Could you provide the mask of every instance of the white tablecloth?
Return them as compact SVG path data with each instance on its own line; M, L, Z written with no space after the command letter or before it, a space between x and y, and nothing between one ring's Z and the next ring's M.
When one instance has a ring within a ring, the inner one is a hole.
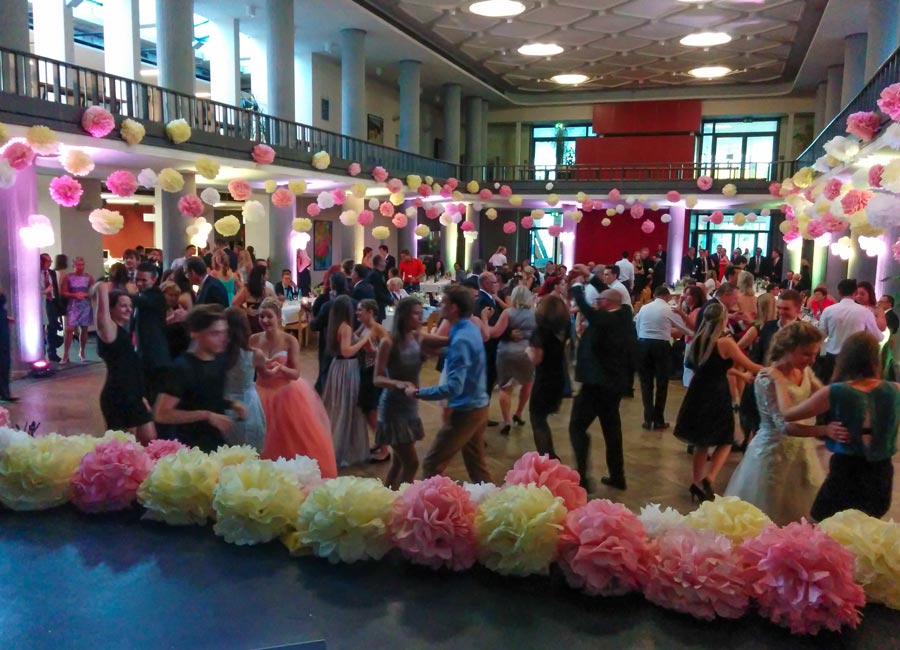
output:
M385 319L382 324L389 334L392 330L395 310L393 307L387 307ZM428 318L437 308L430 306L425 306L423 309L423 319L422 317L423 324Z
M286 325L298 322L300 313L302 310L302 305L300 301L288 301L282 304L282 316L283 324Z
M450 284L450 280L438 280L440 281L422 282L420 284L420 291L424 293L440 294L443 293L445 287Z

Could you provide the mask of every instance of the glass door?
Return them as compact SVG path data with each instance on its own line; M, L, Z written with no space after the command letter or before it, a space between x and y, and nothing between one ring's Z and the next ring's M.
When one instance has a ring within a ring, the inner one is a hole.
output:
M774 159L773 142L772 136L752 136L746 138L746 151L743 158L744 168L743 178L748 179L760 179L765 180L770 177L772 163Z
M558 145L556 141L544 141L534 141L534 155L533 162L535 169L535 180L555 180L556 176L557 155Z
M713 142L714 160L716 171L715 176L720 179L725 179L740 178L741 172L741 166L743 159L743 152L744 138L739 136L714 136Z

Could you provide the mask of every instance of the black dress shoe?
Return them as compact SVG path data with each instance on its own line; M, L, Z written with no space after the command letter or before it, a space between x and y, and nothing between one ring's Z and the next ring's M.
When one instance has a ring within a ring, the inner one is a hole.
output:
M654 426L652 423L647 422L643 422L641 426L642 426L643 429L648 430L653 430Z
M518 426L523 426L526 424L524 420L518 416L517 415L513 415L513 422Z
M664 430L670 428L670 424L667 422L659 422L657 423L653 423L653 428L656 430Z
M614 479L610 477L605 476L600 479L602 484L620 490L626 490L626 483L624 479Z
M487 426L492 427L499 425L499 421L490 420L490 418L487 422Z
M499 431L500 435L505 436L509 436L511 429L511 425L507 424L506 424Z
M57 355L55 354L48 357L51 362L59 363L62 359Z

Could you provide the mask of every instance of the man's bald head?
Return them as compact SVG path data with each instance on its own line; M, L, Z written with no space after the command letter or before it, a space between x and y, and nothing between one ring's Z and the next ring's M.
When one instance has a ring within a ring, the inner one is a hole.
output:
M604 301L603 306L608 310L613 310L621 307L622 303L622 298L619 292L608 288L600 293L600 299Z
M479 275L479 287L489 293L493 293L495 289L496 279L495 275L490 272L484 272Z

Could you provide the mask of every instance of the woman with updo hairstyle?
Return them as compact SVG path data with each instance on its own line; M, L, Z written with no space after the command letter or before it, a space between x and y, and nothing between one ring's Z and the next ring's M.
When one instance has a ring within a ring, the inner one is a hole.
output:
M878 306L874 288L870 282L866 281L861 281L857 283L857 288L854 297L855 302L860 305L864 306L871 311L875 317L877 327L882 332L887 329L887 323L884 310Z

